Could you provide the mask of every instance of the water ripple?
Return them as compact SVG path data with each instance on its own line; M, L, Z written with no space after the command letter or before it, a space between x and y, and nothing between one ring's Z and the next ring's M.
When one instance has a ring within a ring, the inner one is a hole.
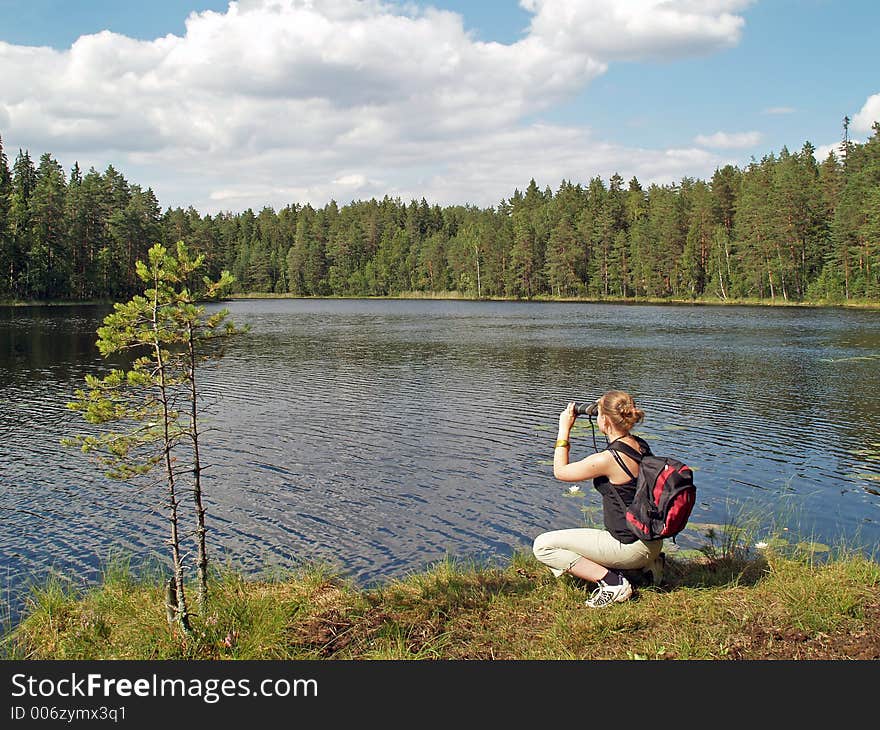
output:
M567 401L591 399L614 387L632 391L648 415L639 429L659 453L670 453L693 465L700 491L695 520L724 523L738 504L754 504L768 516L797 502L803 523L818 540L849 534L874 545L880 538L880 401L880 323L874 313L857 311L465 302L419 302L322 300L276 301L229 302L234 321L251 326L250 334L233 342L221 363L202 372L204 481L212 555L249 569L327 560L363 584L401 576L448 555L491 557L526 548L541 530L586 524L600 503L587 484L577 497L552 478L552 448L559 412ZM139 488L109 480L79 452L60 446L60 438L91 428L65 406L87 373L101 374L110 366L94 353L94 333L106 308L11 310L0 308L0 340L9 343L0 359L0 442L2 527L0 545L10 592L54 566L93 581L103 558L115 550L164 559L167 526L162 488ZM572 435L572 459L593 452L591 428L580 419Z

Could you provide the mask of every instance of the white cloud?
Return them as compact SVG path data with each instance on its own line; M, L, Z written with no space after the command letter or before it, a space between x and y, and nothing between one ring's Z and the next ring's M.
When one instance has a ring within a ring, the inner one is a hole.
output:
M859 131L867 133L871 132L872 128L874 122L880 122L880 93L872 95L868 98L862 108L852 120L852 127L855 131Z
M346 172L333 179L311 174L291 176L284 171L300 169L295 151L281 151L270 158L260 158L236 171L237 162L230 162L228 169L214 172L218 178L235 181L223 187L223 195L214 197L207 207L233 208L256 207L251 200L279 208L293 201L320 206L332 198L341 204L360 199L398 197L405 202L423 197L440 205L467 203L489 207L510 196L515 188L524 189L533 176L540 187L557 188L562 180L580 181L599 173L606 179L617 171L627 181L635 175L644 186L650 183L667 184L679 181L684 176L710 177L716 168L733 161L697 148L655 150L602 143L581 128L552 125L533 124L528 126L460 136L452 149L444 139L422 144L406 144L395 152L377 157L369 174ZM262 185L268 169L276 184Z
M813 157L820 163L825 161L831 152L834 152L838 160L842 160L841 142L837 142L828 144L818 145L813 152Z
M776 115L786 115L791 114L796 112L796 108L785 106L777 106L773 107L770 107L763 110L763 114Z
M751 4L742 0L634 0L627 4L605 0L522 0L533 16L527 36L510 44L474 40L457 13L391 4L378 0L241 0L222 12L191 13L183 35L140 41L106 31L81 37L65 51L0 43L0 116L4 147L50 152L64 163L102 169L110 162L134 182L152 187L163 205L193 205L202 212L251 207L391 195L490 205L533 176L554 187L562 179L579 180L618 171L647 182L712 171L715 156L698 149L659 151L629 149L592 139L586 128L528 124L524 120L581 91L613 61L624 58L656 58L706 53L738 43L744 20L735 13Z
M753 147L760 143L762 136L760 132L755 131L736 133L729 133L720 131L710 135L699 135L694 139L694 143L701 146L715 148L746 148Z
M712 52L736 45L739 41L745 20L734 13L751 5L751 0L630 0L626 2L603 0L520 0L520 5L535 14L530 26L532 36L544 40L547 44L573 52L585 52L604 60L637 59L653 58L662 60Z

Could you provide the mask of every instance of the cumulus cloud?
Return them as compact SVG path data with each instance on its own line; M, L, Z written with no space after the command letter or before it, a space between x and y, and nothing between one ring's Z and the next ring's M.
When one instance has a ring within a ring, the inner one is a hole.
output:
M819 145L814 149L813 156L820 163L825 161L832 152L834 153L838 160L842 159L842 143L839 142Z
M191 13L183 34L142 41L106 31L80 37L68 50L0 44L0 118L4 143L77 159L84 166L112 163L134 181L152 186L163 204L192 204L204 212L226 209L400 194L453 202L492 203L532 176L544 175L549 184L632 168L632 174L666 176L697 174L715 158L699 149L651 152L601 144L586 129L530 124L525 119L579 93L618 59L681 57L727 48L739 42L744 20L735 13L751 4L743 0L632 0L520 0L533 17L524 38L508 44L475 40L457 13L370 0L239 0L222 12Z
M715 148L747 148L756 146L761 140L762 136L760 132L755 131L736 133L729 133L720 131L710 135L699 135L694 139L694 143L701 146Z
M343 204L351 200L390 197L406 201L423 198L442 205L467 203L492 207L534 178L540 187L556 188L562 180L579 181L600 173L606 179L616 171L627 181L635 175L644 185L650 182L665 184L680 181L683 176L710 177L717 167L737 161L694 147L660 150L612 144L598 140L583 128L559 125L538 124L461 136L451 149L446 141L403 145L394 153L383 154L371 163L369 173L348 171L331 180L320 172L289 175L288 170L301 170L304 161L296 150L283 150L237 169L237 162L231 161L217 176L228 181L204 208L239 209L256 204L280 207L293 201L320 206L332 198ZM266 169L275 183L266 184Z
M872 95L868 98L860 111L852 120L852 128L856 131L868 133L871 132L874 122L880 122L880 93Z
M850 131L855 133L862 132L869 135L873 133L873 126L875 122L880 122L880 93L868 97L861 109L850 121ZM843 157L842 142L838 141L830 143L818 145L813 153L816 160L821 162L827 159L828 155L833 151L839 160ZM850 141L859 144L864 143L864 140L850 134Z
M631 0L627 2L611 2L607 0L520 0L520 5L534 14L530 27L531 34L550 45L576 53L586 53L604 60L639 59L653 58L662 60L712 52L735 45L739 42L745 20L734 13L750 6L752 0Z

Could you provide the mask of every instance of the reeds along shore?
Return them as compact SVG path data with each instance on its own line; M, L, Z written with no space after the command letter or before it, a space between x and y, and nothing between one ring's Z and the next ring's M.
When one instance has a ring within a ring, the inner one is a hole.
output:
M255 292L230 294L217 301L253 300L266 299L316 300L327 299L356 300L432 300L526 303L530 302L639 305L700 306L736 306L847 309L880 310L880 301L864 299L836 300L803 300L730 298L726 299L706 297L688 299L652 297L607 297L599 298L577 297L563 297L544 295L527 298L492 296L479 297L456 291L410 291L395 295L367 296L305 296L286 293L273 293ZM17 307L48 306L112 306L114 302L109 300L72 301L68 300L0 300L0 306Z
M798 301L747 299L708 299L628 298L585 298L538 296L526 299L509 297L476 297L454 292L412 292L391 296L300 296L288 294L261 293L231 294L221 301L274 300L321 300L325 299L354 300L404 300L480 302L591 304L709 307L742 306L750 307L809 308L864 310L880 310L880 301L860 300L852 300L844 302L823 300L813 301Z

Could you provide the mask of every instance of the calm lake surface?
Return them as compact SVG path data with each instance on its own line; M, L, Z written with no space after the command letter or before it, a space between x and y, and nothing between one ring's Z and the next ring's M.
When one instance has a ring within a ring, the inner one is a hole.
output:
M449 556L489 561L529 547L539 531L601 523L599 498L587 482L578 494L552 477L552 453L559 412L569 400L593 399L612 387L631 391L648 416L638 430L659 454L672 454L694 467L699 493L691 529L678 538L682 549L705 544L704 525L723 524L748 511L770 526L782 519L793 539L847 545L873 553L880 535L880 313L830 309L374 300L241 300L228 303L233 322L252 327L202 379L209 430L203 435L209 539L214 558L251 572L317 560L331 563L363 586L402 576ZM110 308L98 306L0 307L0 551L5 603L15 615L29 584L55 569L85 586L99 577L101 563L118 551L139 560L165 556L167 527L161 508L163 493L109 480L87 457L60 444L60 438L88 430L81 416L65 408L87 373L102 374L108 367L95 348L96 329ZM588 421L579 418L573 438L572 459L594 452Z

